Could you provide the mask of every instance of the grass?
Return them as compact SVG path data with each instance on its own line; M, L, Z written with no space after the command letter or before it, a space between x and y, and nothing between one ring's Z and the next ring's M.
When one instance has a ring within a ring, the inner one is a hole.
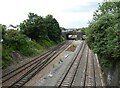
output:
M2 65L3 69L7 67L13 63L14 62L19 63L20 60L17 58L13 58L13 52L17 52L18 53L19 52L21 54L18 54L26 57L33 57L37 55L41 54L47 50L51 47L56 45L57 44L50 40L42 40L42 42L38 43L34 41L26 41L28 42L23 45L14 46L13 48L13 46L3 45L3 52L2 51L2 45L0 45L0 51L1 49L0 53L2 57L2 61L0 61L0 65ZM18 50L17 51L15 47L17 47ZM3 55L1 54L3 53Z

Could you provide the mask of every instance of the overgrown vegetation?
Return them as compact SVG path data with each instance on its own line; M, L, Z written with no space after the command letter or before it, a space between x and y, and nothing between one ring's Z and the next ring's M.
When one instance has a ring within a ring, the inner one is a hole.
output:
M32 56L39 54L50 47L51 47L56 44L60 42L61 42L61 30L59 26L59 24L55 18L54 19L52 15L49 15L44 18L33 13L29 13L28 18L21 23L20 24L20 30L9 29L9 30L7 29L5 25L0 24L0 31L2 31L2 40L1 38L2 46L2 67L4 68L11 64L12 62L17 60L17 58L13 58L13 54L17 52L19 52L19 54L29 57Z
M120 2L104 2L101 4L99 4L99 6L98 10L95 11L94 14L93 20L91 21L89 25L88 30L86 30L87 40L88 44L90 47L92 49L97 53L100 59L101 64L105 67L109 67L114 65L118 62L120 61Z

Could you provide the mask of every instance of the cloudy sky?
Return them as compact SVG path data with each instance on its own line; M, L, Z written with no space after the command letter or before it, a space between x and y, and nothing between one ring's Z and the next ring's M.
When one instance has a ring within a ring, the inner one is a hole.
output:
M45 16L49 14L53 15L54 19L55 17L59 23L61 27L70 28L75 28L86 27L88 24L88 20L91 20L93 15L93 13L97 8L99 3L103 2L103 0L0 0L0 24L4 24L8 26L10 24L16 25L23 21L23 20L27 19L27 16L29 12L32 12L42 16Z

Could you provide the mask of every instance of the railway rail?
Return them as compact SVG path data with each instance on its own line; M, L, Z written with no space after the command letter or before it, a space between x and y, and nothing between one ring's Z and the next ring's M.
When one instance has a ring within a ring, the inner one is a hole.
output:
M74 86L80 87L81 85L84 88L87 86L104 86L103 81L101 80L103 80L100 74L101 73L100 70L100 69L97 62L98 61L96 57L93 53L89 48L85 42L84 40L83 43L81 45L79 50L75 55L73 59L69 65L65 72L59 80L56 85L59 88L69 87L70 88ZM99 71L100 73L98 73Z
M2 83L4 87L7 83L7 86L9 86L9 88L17 88L21 87L27 82L34 76L39 72L46 66L51 62L62 52L71 44L71 41L67 41L69 42L65 42L52 49L48 50L47 52L40 56L39 56L33 60L32 60L29 62L20 67L19 67L16 69L2 76L2 80L3 78ZM14 82L10 80L13 80L16 79Z
M79 50L74 57L73 61L72 61L66 71L63 75L58 82L56 86L58 86L58 88L65 86L71 86L76 72L75 70L76 70L80 61L81 60L77 58L82 54L82 53L84 49L85 43L86 42L83 42Z

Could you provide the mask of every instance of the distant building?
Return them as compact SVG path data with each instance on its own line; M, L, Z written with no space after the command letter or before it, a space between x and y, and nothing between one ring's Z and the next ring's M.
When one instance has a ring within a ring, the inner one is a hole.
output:
M62 30L62 32L67 32L72 31L76 31L76 28L70 28L68 29Z
M9 30L11 29L16 30L20 30L20 29L19 25L13 26L14 25L10 25L6 28Z

